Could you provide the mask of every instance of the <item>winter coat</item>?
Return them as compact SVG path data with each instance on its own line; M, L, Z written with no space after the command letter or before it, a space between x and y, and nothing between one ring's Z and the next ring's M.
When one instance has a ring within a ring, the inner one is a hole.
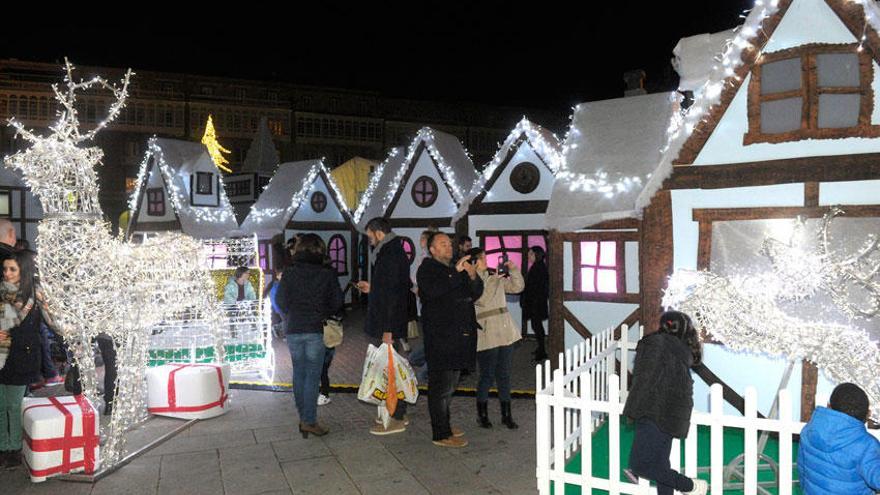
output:
M534 263L527 273L525 280L525 287L520 300L520 304L523 310L524 317L527 319L535 319L544 320L548 318L549 313L548 309L549 291L549 273L545 262Z
M234 277L230 276L224 290L223 302L226 304L233 304L238 302L239 286ZM254 289L249 280L244 286L244 292L245 300L250 301L256 300L256 294Z
M35 383L41 381L42 349L42 340L40 331L41 319L41 313L35 306L28 313L19 325L8 331L11 337L11 343L6 361L0 372L0 385L11 385L20 386Z
M473 369L476 361L477 331L479 327L475 317L474 301L480 298L483 291L483 280L478 276L472 281L466 272L457 272L454 268L428 257L422 263L417 272L417 280L422 308L421 319L426 358L430 370L450 370Z
M682 340L675 336L666 333L656 332L642 338L637 345L632 382L623 414L634 420L649 418L664 432L676 438L686 438L689 429L691 412L693 408L693 381L690 371L693 361L692 352Z
M365 332L373 338L381 338L384 332L390 332L395 339L407 337L407 326L410 319L410 297L412 285L410 277L410 264L403 247L401 239L389 233L377 249L373 266L368 297L367 316L365 322Z
M844 413L824 407L817 407L810 421L802 430L797 460L801 486L805 495L870 495L880 489L880 442L866 431L865 424L857 419Z
M323 265L323 257L310 255L306 253L297 253L291 266L285 269L276 294L276 304L286 317L286 334L305 333L323 333L323 322L330 317L335 315L342 309L344 298L338 282L337 274L330 268Z
M478 332L477 352L512 344L521 339L521 330L511 316L508 310L506 295L519 293L523 290L524 282L521 272L516 268L512 268L508 277L499 277L486 271L477 273L484 285L483 293L475 303L475 309L477 321L481 328Z

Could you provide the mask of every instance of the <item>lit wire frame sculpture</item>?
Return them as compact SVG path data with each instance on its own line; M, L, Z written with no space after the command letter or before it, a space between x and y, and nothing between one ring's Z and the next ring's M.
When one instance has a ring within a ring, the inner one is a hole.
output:
M45 214L38 227L37 266L49 307L79 367L84 394L94 403L98 403L95 366L91 342L100 333L113 337L117 350L117 389L109 425L102 432L104 439L102 462L104 469L118 462L124 450L126 429L146 417L145 398L145 368L147 363L148 329L164 320L186 312L198 314L207 321L214 335L215 361L223 362L222 314L212 289L212 282L203 260L204 251L201 242L177 233L160 234L137 246L112 237L99 204L96 167L104 156L100 148L84 146L118 116L126 101L132 72L127 70L119 86L100 77L74 82L72 63L65 60L64 88L52 86L59 108L57 121L46 136L39 136L13 117L8 121L18 135L31 144L28 148L6 158L7 166L20 170L31 191L41 201ZM77 109L77 93L96 89L109 90L115 99L110 105L106 119L87 132L81 130Z
M855 325L856 321L878 317L880 301L880 244L876 234L868 234L860 248L850 254L830 246L829 226L843 210L833 206L824 216L817 232L813 250L805 246L804 219L796 220L791 238L787 244L769 237L765 238L761 251L771 262L772 269L767 272L725 276L710 272L679 269L671 276L663 300L663 306L685 312L693 316L695 325L734 351L783 356L790 360L805 359L814 363L832 380L838 383L849 382L859 385L870 398L872 420L880 420L880 346L865 329ZM814 321L786 313L781 304L786 301L806 300L821 292L828 294L831 302L827 310L843 315L848 323Z

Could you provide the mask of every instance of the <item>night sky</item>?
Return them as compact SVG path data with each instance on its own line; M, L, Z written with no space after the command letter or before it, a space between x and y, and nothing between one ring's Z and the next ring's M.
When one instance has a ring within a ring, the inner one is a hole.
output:
M680 37L728 29L740 23L743 10L751 7L752 0L686 0L677 2L613 1L582 1L572 8L568 2L533 2L534 9L507 2L411 2L394 9L388 3L360 2L353 6L332 2L320 7L303 2L280 2L259 6L241 2L232 10L200 2L210 13L183 13L172 6L141 2L118 4L121 15L104 10L77 13L65 19L49 9L37 13L6 8L0 33L0 57L52 62L67 56L76 63L280 81L378 91L385 95L445 101L469 101L566 111L575 103L623 96L622 72L639 67L648 71L648 91L673 90L678 79L670 65L671 51ZM284 13L268 5L285 5Z

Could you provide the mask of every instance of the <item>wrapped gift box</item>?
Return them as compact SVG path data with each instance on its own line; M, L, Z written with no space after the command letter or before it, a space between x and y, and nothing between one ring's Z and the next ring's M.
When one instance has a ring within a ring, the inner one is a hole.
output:
M218 365L210 364L175 364L150 368L147 373L148 394L147 399L148 410L151 414L186 419L206 419L225 414L227 407L230 368L229 364Z
M93 405L83 396L65 396L44 398L25 398L22 405L23 445L22 452L33 482L40 482L51 476L61 474L83 472L93 474L99 463L99 435L98 426L99 416Z

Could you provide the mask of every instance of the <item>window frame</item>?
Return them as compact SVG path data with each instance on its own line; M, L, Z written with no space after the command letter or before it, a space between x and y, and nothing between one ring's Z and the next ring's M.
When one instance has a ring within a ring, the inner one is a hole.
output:
M528 262L528 252L530 248L528 244L529 237L540 236L544 237L544 243L545 253L549 248L549 232L545 230L523 230L519 231L481 230L475 233L481 247L485 250L486 239L492 237L498 237L501 248L485 251L487 258L492 255L501 254L505 254L511 252L515 252L520 254L522 258L522 266L519 267L525 277L530 267L525 266ZM511 237L516 236L520 237L520 248L506 248L504 245L504 237Z
M327 243L327 255L330 259L330 263L337 275L338 276L344 276L349 274L348 251L348 245L343 234L334 234L329 239ZM338 255L341 250L342 256L338 259L334 259L333 255L334 251ZM342 245L334 249L333 242L338 240ZM342 263L342 271L340 271L340 267L336 264Z
M314 191L310 196L310 206L313 212L318 213L323 213L327 208L329 201L326 194L321 191ZM324 202L322 206L319 210L316 206L316 199L320 199Z
M161 217L166 215L165 200L165 193L164 188L160 187L154 188L147 188L145 192L147 199L147 216ZM154 194L158 194L159 199L155 199ZM153 207L157 207L154 212Z
M435 204L439 195L438 183L431 177L427 175L422 175L415 179L410 189L412 199L415 205L420 208L429 208ZM417 191L417 187L421 184L430 184L433 189L433 195L428 201L423 198L427 191ZM417 194L423 195L422 201L417 198Z
M196 194L201 195L212 195L214 191L213 186L213 178L214 174L207 172L196 171L196 181L195 179L196 187ZM202 191L203 180L207 175L207 192Z
M562 249L561 253L551 254L555 256L562 256L567 250L566 245L571 245L571 260L563 260L564 265L563 269L570 271L572 285L570 290L566 283L563 287L563 301L583 301L640 304L640 292L627 292L626 279L627 268L638 270L638 261L635 267L628 267L626 257L626 243L640 244L639 232L632 230L610 230L606 231L594 230L596 231L565 233L559 234L561 243L553 245L552 249ZM602 242L604 241L616 241L618 271L617 276L618 293L580 292L581 282L580 242Z
M858 50L859 44L835 44L813 43L762 55L751 71L747 97L748 130L743 139L743 144L792 142L807 139L837 139L849 137L880 137L880 125L871 125L874 102L873 80L874 76L873 59L868 50ZM835 53L856 53L859 61L859 86L845 87L820 87L818 83L817 55ZM818 128L819 97L824 94L861 94L858 122L856 126L840 128ZM761 132L761 103L799 97L802 101L801 126L797 129L785 132L769 134ZM761 71L764 64L799 58L801 62L801 88L797 90L761 95Z
M541 170L539 166L532 162L527 160L523 160L515 164L510 170L508 181L512 189L519 194L526 195L533 193L540 186L541 180ZM518 169L523 170L527 170L531 173L535 174L534 184L521 181L519 176L515 174Z

